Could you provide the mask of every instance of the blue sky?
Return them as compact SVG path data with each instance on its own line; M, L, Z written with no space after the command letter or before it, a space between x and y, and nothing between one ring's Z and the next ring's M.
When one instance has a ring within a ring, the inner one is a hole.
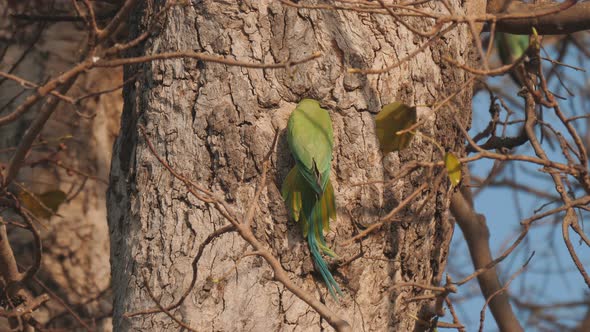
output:
M528 240L521 244L515 253L499 265L501 273L501 281L505 282L535 252L534 256L524 273L515 279L510 286L510 292L524 301L544 304L576 300L581 301L590 294L582 278L576 269L563 242L560 224L550 217L539 222L544 226L535 227L528 235ZM551 203L549 199L500 187L487 187L476 196L475 205L477 212L485 215L490 231L490 241L493 255L497 256L513 241L520 228L519 221L532 215L540 208L550 209L558 206L559 202ZM459 293L453 297L457 307L459 317L466 326L467 331L477 331L480 323L480 313L485 301L479 293L478 281L474 280L459 289ZM549 175L537 171L539 167L513 162L506 167L499 179L511 179L520 183L529 185L548 193L556 193ZM449 269L454 280L458 280L473 271L468 251L459 228L457 227L451 250ZM473 103L474 111L473 125L470 134L475 135L486 126L490 118L488 110L490 101L488 93L484 91L476 96ZM566 83L576 95L589 94L588 85L590 74L561 67L560 72L562 76L578 83ZM570 326L585 315L586 307L566 308L560 312L552 310L545 313L560 317L559 322ZM570 97L568 101L559 102L564 112L570 116L574 114L588 114L588 98ZM488 80L491 86L501 87L517 98L518 89L507 76ZM579 237L571 232L572 241L576 250L586 267L590 268L590 249L579 243ZM483 160L470 165L471 174L485 178L492 167L493 161ZM589 65L580 60L579 53L570 51L563 61L568 64L582 67L589 71ZM526 331L538 331L534 324L527 325L531 318L527 310L516 310ZM543 144L550 158L562 161L563 157L558 149L553 149L546 138ZM483 331L497 331L497 327L488 309ZM559 95L567 97L567 93L554 78L549 87ZM554 125L558 122L551 110L544 110L544 120ZM532 155L532 149L527 144L517 149L516 153ZM522 107L514 106L513 110L517 113L511 119L523 119ZM586 130L586 120L580 120L575 122L582 135ZM517 133L519 124L508 132L512 134ZM555 55L555 51L549 47L548 52ZM442 320L451 321L450 314ZM550 273L555 271L568 271L565 273ZM504 119L506 113L502 112L500 118ZM561 131L562 127L556 125L556 129ZM590 218L586 213L583 219ZM586 228L590 227L586 221Z

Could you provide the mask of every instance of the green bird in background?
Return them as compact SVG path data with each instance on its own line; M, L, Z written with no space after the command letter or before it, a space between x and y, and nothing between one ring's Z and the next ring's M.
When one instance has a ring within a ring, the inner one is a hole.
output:
M336 293L343 295L322 256L322 252L331 257L337 256L327 245L323 234L324 230L329 231L330 219L336 220L336 209L334 192L330 179L333 143L333 130L330 115L317 101L310 99L303 99L291 114L288 122L287 133L288 144L296 163L287 176L283 184L281 192L293 219L301 223L303 234L307 239L312 258L324 281L330 294L336 299Z
M501 61L505 66L513 63L519 59L527 50L529 46L529 37L526 35L516 35L507 33L497 32L495 39L496 45ZM523 82L516 68L510 71L511 79L519 86L523 86Z

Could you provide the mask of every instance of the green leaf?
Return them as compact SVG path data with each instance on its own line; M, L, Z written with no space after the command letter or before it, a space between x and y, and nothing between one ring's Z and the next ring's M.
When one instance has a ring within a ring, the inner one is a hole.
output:
M532 48L537 52L541 51L540 50L540 39L536 29L533 26L532 31L532 35L529 36L529 42Z
M416 107L412 107L399 102L396 102L385 105L375 118L376 128L376 133L383 153L387 153L401 150L407 147L410 143L414 135L415 134L409 132L399 135L395 134L399 131L409 128L416 123L417 119Z
M447 152L444 157L444 161L447 172L452 185L456 186L460 183L461 179L461 164L457 157L453 153Z
M34 215L39 218L49 219L52 215L56 213L60 205L67 199L67 194L60 190L54 190L39 194L31 194L22 189L18 194L19 200L22 205Z

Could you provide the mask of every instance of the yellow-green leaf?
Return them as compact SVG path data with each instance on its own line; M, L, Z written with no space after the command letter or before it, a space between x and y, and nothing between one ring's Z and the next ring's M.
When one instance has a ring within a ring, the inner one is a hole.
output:
M461 179L461 164L457 157L453 153L447 152L444 157L444 161L447 172L452 185L456 186L460 183Z
M404 104L400 102L396 102L385 105L375 118L376 128L376 133L379 140L380 147L383 153L398 151L407 147L410 143L413 137L413 133L408 132L400 135L395 134L399 131L409 128L416 123L417 119L416 108Z
M49 219L52 215L56 213L60 205L66 200L67 196L62 190L54 190L39 194L31 194L24 190L22 190L18 193L18 197L21 204L34 215L39 218Z
M540 39L536 29L533 26L532 31L532 35L529 36L529 42L533 49L538 52L540 49Z

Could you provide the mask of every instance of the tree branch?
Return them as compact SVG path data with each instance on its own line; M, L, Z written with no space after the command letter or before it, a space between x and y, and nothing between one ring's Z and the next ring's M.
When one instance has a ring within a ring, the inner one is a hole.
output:
M467 189L462 192L457 192L452 195L450 208L451 212L462 231L466 240L475 270L488 266L493 261L489 244L489 233L484 216L476 213L470 203L471 199L464 197L465 194L470 195ZM503 288L498 278L495 266L493 266L477 276L481 290L485 298L490 299L489 306L493 316L501 331L524 331L513 311L507 293L496 293Z
M13 251L9 242L4 221L0 216L0 274L6 283L9 284L13 282L19 281L22 277L21 273L18 271L18 267L15 259Z
M566 1L562 3L553 2L544 4L534 4L517 1L511 1L504 12L505 14L529 13L537 11L542 11L554 7L558 7L563 10L553 14L533 17L498 20L496 27L496 31L506 32L514 34L530 34L534 26L540 35L566 34L590 29L590 2L577 3L577 1ZM498 6L488 4L488 14L495 14L500 12L490 12L490 10L501 10L507 1L489 1L493 3L505 3Z

